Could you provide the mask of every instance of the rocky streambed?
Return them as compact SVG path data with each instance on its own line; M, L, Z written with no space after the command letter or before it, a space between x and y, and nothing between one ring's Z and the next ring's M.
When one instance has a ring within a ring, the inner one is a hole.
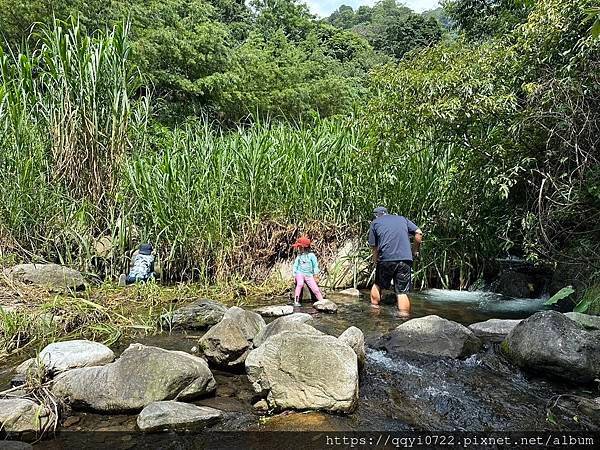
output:
M214 301L198 301L163 319L173 332L148 337L110 349L100 344L83 341L54 344L41 351L37 359L4 373L4 384L44 373L49 394L67 405L58 419L52 407L16 389L0 400L0 413L5 432L28 439L42 425L57 420L57 433L42 441L43 447L80 446L96 439L115 448L128 448L144 443L152 446L189 432L266 430L309 431L430 430L434 431L597 430L600 426L600 405L594 380L600 373L600 328L597 317L566 315L552 311L538 312L532 303L482 294L477 298L470 294L434 291L413 296L414 319L405 321L397 317L392 305L373 312L365 297L331 295L334 304L318 311L308 304L294 311L282 304L266 304L227 308Z

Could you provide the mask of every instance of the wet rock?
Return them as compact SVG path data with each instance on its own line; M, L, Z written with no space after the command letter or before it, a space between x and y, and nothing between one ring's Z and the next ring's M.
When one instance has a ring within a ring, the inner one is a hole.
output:
M366 360L365 343L364 335L362 331L358 328L354 326L351 326L342 333L338 338L339 341L346 344L352 348L355 352L357 356L359 366L361 369L364 365Z
M12 281L39 286L55 292L64 292L72 290L81 290L85 288L85 280L81 273L73 269L55 264L21 264L5 270L5 275Z
M290 331L303 334L323 335L323 333L304 322L312 317L308 314L298 313L292 315L279 318L268 324L256 337L254 341L254 346L257 347L263 344L268 339L283 332ZM307 320L305 316L309 316Z
M242 366L247 355L253 346L253 341L256 336L266 325L263 318L257 313L250 311L246 311L238 307L232 307L225 314L222 320L216 325L211 328L199 341L199 346L210 363L216 366L228 369L236 369Z
M493 342L500 342L522 321L519 319L514 320L508 319L489 319L489 320L472 324L468 327L475 335L481 339Z
M166 315L162 317L163 322L169 324L173 329L177 328L184 329L206 329L216 324L222 319L228 308L224 305L218 302L203 299L177 309L170 315Z
M253 408L257 411L263 412L267 412L269 410L269 406L265 399L261 399L253 405Z
M333 313L337 312L337 305L333 302L332 301L327 299L323 299L314 303L313 304L312 306L318 311L328 313Z
M248 355L245 364L248 377L256 392L263 396L271 409L280 410L290 409L307 410L322 410L341 413L351 412L356 406L358 398L358 369L356 353L350 347L332 336L303 334L294 332L285 332L273 336Z
M0 399L0 430L7 433L40 432L46 426L50 419L50 411L29 399L15 398L11 399Z
M570 319L576 322L583 327L588 330L600 330L600 316L590 315L577 312L568 312L564 314Z
M256 309L255 312L265 317L279 317L293 314L294 308L290 305L274 305L270 306L266 306L261 308Z
M472 331L460 324L434 315L430 315L410 320L400 325L376 344L379 349L384 349L391 353L416 352L436 356L444 356L454 358L464 358L480 350L482 342L474 335Z
M338 292L339 296L340 295L355 297L360 297L361 294L359 290L355 288L349 288Z
M49 344L40 353L38 359L45 367L48 372L54 374L75 368L99 366L112 362L115 356L112 350L103 344L86 340L72 340Z
M533 315L516 326L502 343L502 350L511 360L521 368L545 375L557 377L577 383L587 383L592 381L600 375L600 332L588 332L581 326L560 312L554 311L543 311Z
M203 359L183 352L166 350L132 343L116 361L105 366L73 369L63 373L56 378L51 391L59 397L66 399L75 407L108 412L138 410L153 402L169 399L189 400L214 392L216 385L214 377Z
M139 430L147 432L169 430L198 430L204 428L217 422L222 418L223 414L221 411L213 408L174 401L159 401L150 404L142 410L137 419L137 423Z

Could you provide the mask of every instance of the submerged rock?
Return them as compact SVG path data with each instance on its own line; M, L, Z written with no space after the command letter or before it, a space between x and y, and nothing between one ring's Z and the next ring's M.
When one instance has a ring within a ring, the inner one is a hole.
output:
M173 312L171 316L167 315L163 316L163 322L170 324L172 328L191 329L206 329L216 324L222 319L228 308L224 305L218 302L203 299L177 309Z
M346 344L352 348L355 352L357 356L359 367L363 367L365 363L366 359L365 344L365 340L363 332L358 328L354 326L351 326L342 333L338 338L339 341Z
M358 398L358 372L357 357L353 349L332 336L307 334L292 332L283 332L272 337L248 355L245 364L248 377L257 393L264 397L270 409L281 410L289 409L308 410L323 410L332 412L349 413L356 407Z
M253 342L256 336L266 325L263 318L257 313L250 311L246 311L238 307L232 307L225 314L220 322L209 330L199 341L199 346L210 363L223 368L235 369L242 366L248 353L253 348Z
M198 430L215 423L221 419L223 415L222 411L213 408L174 401L158 401L150 404L143 409L137 419L138 428L142 431L148 432L166 430Z
M72 340L49 344L40 353L38 359L45 367L47 371L54 374L66 371L70 369L85 367L100 366L112 362L115 356L112 350L103 344L87 340Z
M589 315L577 312L568 312L564 314L570 319L576 322L583 327L588 330L600 330L600 316Z
M40 432L48 423L50 419L50 412L45 408L29 399L17 398L11 399L0 399L0 430L7 433Z
M214 377L203 359L183 352L166 350L155 347L150 347L139 344L131 344L115 362L99 367L80 368L67 371L57 377L51 391L59 397L66 399L75 407L108 412L138 410L155 401L174 399L188 400L214 392L216 385Z
M333 313L337 312L337 305L333 302L332 301L327 299L323 299L314 303L313 304L312 306L318 311L328 313Z
M290 305L274 305L270 306L267 306L256 309L255 312L265 317L277 317L289 315L293 314L294 308Z
M430 315L420 318L412 319L400 325L377 343L377 347L391 353L414 352L437 356L444 356L454 358L464 358L480 350L482 342L474 335L472 331L462 325L435 315Z
M479 338L493 342L501 342L521 321L521 319L489 319L489 320L472 324L468 328Z
M279 318L270 323L258 334L254 340L254 346L258 347L271 337L286 331L293 331L299 333L305 334L322 335L323 333L311 326L305 323L305 322L312 317L308 314L299 313ZM308 319L304 317L308 315Z
M581 326L560 312L554 311L543 311L533 315L516 326L502 343L502 350L511 360L521 368L545 375L553 376L577 383L588 383L600 376L600 332L588 332Z
M81 273L76 270L56 264L21 264L5 270L5 273L11 281L15 281L38 286L57 292L63 292L71 290L81 290L85 288L85 280Z

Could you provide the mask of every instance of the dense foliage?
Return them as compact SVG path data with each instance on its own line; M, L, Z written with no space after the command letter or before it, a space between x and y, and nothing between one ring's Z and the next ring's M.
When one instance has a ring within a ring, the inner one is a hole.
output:
M230 274L237 254L257 250L242 246L246 236L284 236L282 231L315 224L342 232L364 230L374 204L382 203L415 219L427 235L418 279L424 283L465 288L483 273L486 261L508 255L558 263L558 288L574 283L577 288L597 284L600 277L600 173L597 148L600 137L600 24L595 0L448 0L443 11L420 16L392 0L354 9L342 6L326 20L315 20L305 6L293 0L256 0L249 5L233 0L118 0L111 2L88 0L19 2L0 0L0 25L5 38L0 61L0 199L0 254L65 261L97 271L97 240L110 235L119 245L106 259L106 274L123 268L122 253L143 238L158 243L169 277ZM285 253L286 243L260 251L260 256ZM585 303L593 306L598 287L587 290Z

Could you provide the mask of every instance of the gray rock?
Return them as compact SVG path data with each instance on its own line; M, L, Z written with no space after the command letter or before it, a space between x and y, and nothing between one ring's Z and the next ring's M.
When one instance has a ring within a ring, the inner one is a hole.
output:
M50 413L47 409L28 399L18 398L0 399L0 430L9 433L34 432L40 432L48 423L50 419Z
M337 305L333 302L332 301L327 299L324 299L313 303L313 307L318 311L328 313L333 313L337 312Z
M204 428L217 422L222 418L223 414L221 411L213 408L174 401L158 401L150 404L142 410L137 419L137 423L139 430L147 432L169 430L198 430Z
M521 321L521 319L511 320L513 319L489 319L489 320L472 324L468 327L475 335L481 339L493 342L501 342Z
M514 328L501 345L503 352L516 364L523 369L549 376L553 376L577 383L589 383L600 376L600 333L587 331L581 326L561 313L554 311L539 312L524 320Z
M180 351L170 351L155 347L150 347L139 344L131 344L116 361L105 366L73 369L63 373L55 379L52 391L57 396L68 400L74 407L109 412L138 410L151 403L157 401L174 399L187 400L199 397L213 392L216 387L215 380L206 362L201 358Z
M242 365L247 355L252 348L253 344L251 340L247 339L237 322L231 319L224 319L209 330L199 341L199 347L206 358L211 364L221 368L230 369L236 369Z
M5 273L11 281L15 281L23 283L36 285L57 292L65 292L71 290L81 290L85 288L85 281L81 273L73 269L55 264L21 264L5 270Z
M444 356L454 358L463 358L479 351L481 347L481 341L474 335L472 331L460 324L434 315L431 315L410 320L400 325L389 334L379 341L378 347L386 350L391 353L416 352L436 356Z
M290 305L273 305L271 306L267 306L256 309L255 308L255 312L265 317L279 317L293 314L294 308Z
M242 366L247 355L253 346L253 341L258 333L266 326L263 318L257 313L250 311L246 311L238 307L232 307L225 314L222 320L216 325L211 328L199 341L199 346L202 350L204 355L210 363L218 367L229 369L236 369Z
M342 333L338 338L339 341L351 347L355 352L357 356L359 366L361 369L364 365L366 360L365 343L364 335L362 331L358 328L354 326L351 326Z
M349 288L338 292L339 296L340 295L355 297L360 297L361 294L359 290L355 288Z
M322 335L323 333L302 321L307 315L310 320L311 316L307 314L300 316L301 312L293 315L282 317L275 320L270 323L258 334L254 340L254 346L257 347L263 344L268 339L283 332L290 331L305 334Z
M303 334L294 332L283 332L272 337L248 355L245 364L248 377L254 388L266 401L270 409L279 410L291 409L304 410L321 410L342 413L349 413L356 407L358 398L358 369L356 353L350 347L332 336Z
M564 314L570 319L576 322L588 330L600 330L600 316L590 315L577 312L568 312Z
M276 320L287 321L292 321L301 323L305 323L309 321L313 318L310 314L306 313L295 313L290 315L284 316Z
M45 367L48 372L55 374L71 369L85 367L100 366L112 362L115 356L112 350L103 344L86 340L72 340L49 344L40 353L38 359Z
M172 328L189 329L206 329L216 324L222 319L228 308L224 304L209 300L200 300L177 309L170 315L163 316L163 322L170 324Z
M260 330L266 326L264 319L258 314L252 311L248 311L236 306L235 306L228 309L222 319L230 319L236 322L248 340L252 340Z

